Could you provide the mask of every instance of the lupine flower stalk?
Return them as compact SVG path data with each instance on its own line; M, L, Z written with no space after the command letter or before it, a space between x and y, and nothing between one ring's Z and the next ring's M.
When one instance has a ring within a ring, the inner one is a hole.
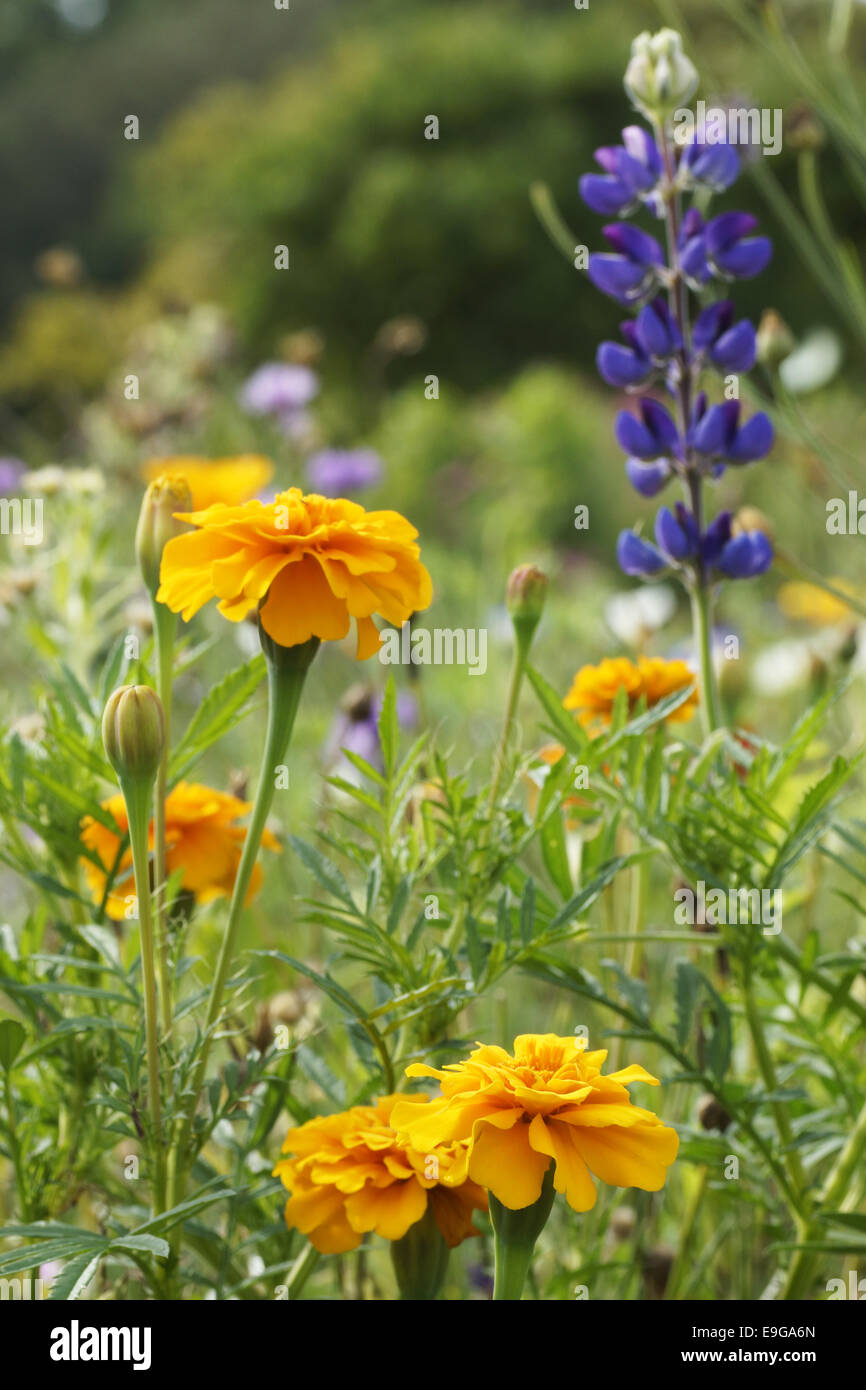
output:
M674 477L681 483L684 499L659 509L652 542L634 530L622 531L616 551L621 568L628 574L648 579L672 570L691 594L705 726L708 733L721 722L711 649L711 610L715 587L720 580L752 578L764 572L772 562L773 546L764 530L742 528L726 510L708 519L706 485L718 479L728 466L743 467L766 456L773 443L773 426L763 411L743 418L736 377L752 368L756 358L756 330L747 319L737 320L732 300L709 298L717 284L753 277L766 267L772 252L770 239L756 234L757 220L746 212L728 211L706 220L697 206L683 206L697 194L704 206L709 197L732 186L739 172L739 156L731 144L705 142L699 129L684 146L674 135L687 127L673 119L696 89L697 75L676 33L666 30L634 40L625 89L652 129L632 125L622 132L622 144L595 151L602 173L583 175L579 192L592 211L620 219L602 228L610 251L590 255L588 271L591 282L632 314L621 326L622 342L602 342L597 353L598 370L606 383L631 394L655 388L660 396L639 394L637 414L625 409L616 417L615 436L626 457L626 475L637 492L648 499L662 492ZM624 220L643 210L664 224L665 242ZM712 404L701 382L710 370L725 376L725 400Z

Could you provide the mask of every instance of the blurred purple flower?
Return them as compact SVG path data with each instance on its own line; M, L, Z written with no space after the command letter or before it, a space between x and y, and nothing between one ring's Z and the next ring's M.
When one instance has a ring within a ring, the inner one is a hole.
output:
M343 450L339 449L325 449L311 456L306 464L308 480L315 491L328 495L342 495L349 492L362 490L376 485L382 476L383 462L379 455L372 449Z
M0 458L0 494L4 495L17 491L22 477L27 470L27 465L17 458L10 456Z
M240 400L243 408L252 414L273 414L281 416L301 410L315 397L319 389L318 377L309 367L278 362L264 363L248 378L241 389Z

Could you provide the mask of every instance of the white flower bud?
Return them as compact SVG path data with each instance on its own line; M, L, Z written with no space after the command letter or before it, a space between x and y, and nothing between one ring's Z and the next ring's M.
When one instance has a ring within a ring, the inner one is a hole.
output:
M625 88L634 105L650 119L661 122L691 98L698 84L698 72L683 52L681 36L675 30L663 29L654 35L644 32L637 36L632 44L631 57L624 79Z

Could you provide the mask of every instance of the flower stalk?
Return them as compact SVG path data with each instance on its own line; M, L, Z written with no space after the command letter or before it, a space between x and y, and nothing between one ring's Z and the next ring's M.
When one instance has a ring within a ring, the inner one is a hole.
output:
M489 1200L490 1216L494 1231L495 1266L493 1300L519 1300L530 1268L536 1242L548 1219L554 1199L554 1166L552 1162L545 1175L540 1195L536 1202L525 1208L513 1210L505 1206L491 1193Z
M169 1156L169 1195L172 1206L182 1200L189 1138L196 1106L203 1087L213 1037L222 1012L224 994L234 956L239 927L252 875L275 790L275 768L285 760L307 672L319 646L317 638L296 647L284 648L275 643L260 626L262 645L266 657L269 701L267 729L256 796L235 881L227 920L221 943L204 1022L202 1042L191 1077L186 1104L181 1108Z
M151 798L154 779L165 750L165 720L160 698L147 686L136 686L117 689L107 700L102 723L103 741L108 758L117 775L126 807L139 919L148 1087L148 1104L154 1160L153 1203L155 1215L165 1209L165 1178L161 1110L157 997L149 854L149 835Z

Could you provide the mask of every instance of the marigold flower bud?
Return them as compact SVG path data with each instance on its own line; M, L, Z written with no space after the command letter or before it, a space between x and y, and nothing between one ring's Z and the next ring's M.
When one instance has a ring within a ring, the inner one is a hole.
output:
M687 102L698 86L698 71L683 52L681 35L672 29L664 28L654 35L645 30L632 41L631 56L624 79L624 86L635 107L651 119L661 122L677 108Z
M775 368L790 355L796 345L792 332L779 314L773 309L766 309L761 318L756 336L756 353L758 362L770 368Z
M103 715L102 727L103 741L108 759L121 781L129 779L152 782L159 766L165 742L165 718L162 704L156 692L146 685L120 687L109 696Z
M146 586L151 594L155 595L160 583L160 567L164 548L168 541L192 529L189 524L177 519L175 514L193 512L193 499L189 485L184 477L178 474L163 474L148 485L143 499L136 532L135 545L137 561Z
M704 1094L698 1102L697 1114L700 1125L704 1130L724 1132L731 1125L732 1117L718 1099L710 1094Z
M521 565L512 572L507 583L505 600L507 609L511 617L518 643L523 649L527 650L542 615L546 600L548 585L548 577L533 565Z
M763 512L758 508L750 505L746 505L738 509L731 521L731 532L733 536L753 532L763 532L772 542L775 537L775 531L773 525Z

